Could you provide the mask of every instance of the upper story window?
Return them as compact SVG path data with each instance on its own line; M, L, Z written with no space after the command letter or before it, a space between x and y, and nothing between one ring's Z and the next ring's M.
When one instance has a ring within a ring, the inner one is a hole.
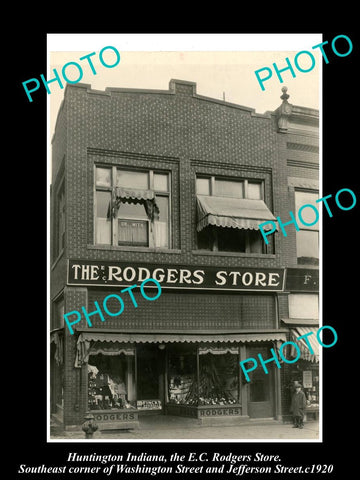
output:
M319 222L312 226L307 226L298 220L298 223L300 230L296 232L297 263L307 265L311 264L314 265L319 265ZM312 204L317 210L319 205L315 202L318 198L318 194L313 192L307 192L298 190L300 191L295 191L295 211L298 212L301 207L307 204ZM315 219L314 212L309 208L302 211L302 218L305 223L313 223Z
M96 166L95 171L95 243L107 245L153 247L162 248L169 248L170 236L170 181L169 174L164 172L128 170L116 167L104 167Z
M263 201L264 195L263 182L252 180L238 180L214 177L198 176L196 180L196 189L198 205L198 221L197 236L198 248L216 251L252 253L266 253L266 248L257 225L262 222L262 215L269 215L273 218Z
M55 199L54 232L54 260L58 257L65 247L65 187L65 183L63 180L61 184L56 193Z

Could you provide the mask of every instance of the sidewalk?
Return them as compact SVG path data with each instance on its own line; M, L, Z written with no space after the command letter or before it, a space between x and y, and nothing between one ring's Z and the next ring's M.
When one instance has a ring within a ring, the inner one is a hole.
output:
M93 440L103 440L108 439L114 441L130 440L134 441L141 440L165 440L170 439L175 441L185 439L195 441L199 439L229 440L240 441L248 439L263 439L267 441L276 440L282 441L287 439L292 440L319 440L319 425L317 421L310 421L305 424L303 429L293 428L291 424L269 419L251 419L243 424L235 426L203 426L195 425L192 419L179 417L165 416L150 416L141 418L139 429L134 430L98 431L94 433ZM81 429L74 431L64 431L59 427L55 426L51 428L51 440L68 439L78 439L81 441L85 441L85 436Z

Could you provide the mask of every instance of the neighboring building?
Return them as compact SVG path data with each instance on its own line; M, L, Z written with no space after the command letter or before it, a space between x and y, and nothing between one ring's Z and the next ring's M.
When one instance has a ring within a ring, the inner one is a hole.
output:
M302 214L303 223L299 221L297 213L302 206L310 204L318 209L316 202L319 196L319 111L312 109L293 105L288 102L287 88L283 87L282 104L275 112L279 133L279 160L287 177L286 184L288 195L284 206L287 213L281 217L284 223L290 220L289 211L294 212L299 228L298 232L294 227L286 227L287 237L281 236L283 261L287 268L285 293L279 295L279 309L280 327L287 326L289 330L288 340L293 341L299 336L306 335L314 353L310 352L305 339L300 342L301 358L291 366L286 366L282 371L283 414L285 419L289 414L290 395L295 380L302 384L310 404L307 408L307 417L311 413L317 417L319 410L319 345L314 334L319 326L319 235L320 221L311 226L315 219L314 212L310 209L303 209ZM298 352L293 352L295 359Z
M265 360L271 357L270 349L275 348L295 334L295 328L307 328L316 316L310 309L318 292L318 256L314 229L297 232L290 226L286 238L279 232L269 236L268 246L263 240L258 225L266 220L287 219L288 212L318 191L318 111L288 104L286 92L279 110L261 115L249 108L198 95L195 83L171 79L169 91L108 88L98 92L83 84L68 85L58 116L53 142L51 211L52 221L51 244L51 413L68 428L81 424L87 411L92 411L101 429L135 425L139 415L150 413L184 415L202 423L231 422L260 417L286 418L289 411L289 384L301 376L295 365L268 363L269 375L260 367L250 374L251 382L246 382L238 361L261 354ZM150 282L140 290L140 286L147 277L155 278L162 286L161 295L156 299L155 285ZM74 335L64 323L64 313L81 312L68 317L73 323ZM304 320L297 306L303 298L308 306ZM312 390L319 374L312 373Z

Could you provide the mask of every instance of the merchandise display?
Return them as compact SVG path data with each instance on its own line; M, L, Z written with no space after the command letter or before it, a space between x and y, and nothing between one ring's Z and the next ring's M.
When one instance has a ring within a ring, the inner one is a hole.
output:
M208 353L199 355L199 370L197 374L196 351L191 352L174 354L169 356L169 378L168 387L169 403L193 406L212 405L231 405L238 402L238 392L239 378L238 357L237 353L233 354L228 352L219 354L216 350L212 351L216 353Z
M88 405L90 410L101 410L112 409L133 408L127 397L128 391L127 392L126 378L127 366L125 356L109 356L108 355L90 355L88 366Z

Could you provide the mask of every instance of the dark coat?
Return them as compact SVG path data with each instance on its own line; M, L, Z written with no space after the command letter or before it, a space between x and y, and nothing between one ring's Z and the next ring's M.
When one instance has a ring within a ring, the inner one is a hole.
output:
M295 392L292 397L291 407L291 411L294 417L295 416L303 416L304 414L304 410L306 407L306 397L303 391L298 391L300 392Z

